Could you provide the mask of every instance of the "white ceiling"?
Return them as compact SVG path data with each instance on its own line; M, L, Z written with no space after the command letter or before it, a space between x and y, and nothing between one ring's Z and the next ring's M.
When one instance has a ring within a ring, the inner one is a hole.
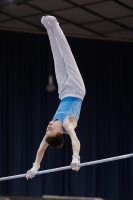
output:
M46 33L44 28L40 22L42 15L54 15L58 20L62 28L66 35L74 36L79 37L85 37L97 39L97 38L118 40L129 41L133 42L133 0L71 0L0 0L0 30L24 31L28 32L39 33Z

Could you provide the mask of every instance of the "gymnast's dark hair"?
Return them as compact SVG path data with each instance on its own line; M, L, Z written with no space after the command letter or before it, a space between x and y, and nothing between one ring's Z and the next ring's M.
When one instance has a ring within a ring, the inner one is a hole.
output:
M50 136L46 137L45 141L52 147L55 148L59 148L63 146L64 138L63 134L62 134L58 132L55 136Z

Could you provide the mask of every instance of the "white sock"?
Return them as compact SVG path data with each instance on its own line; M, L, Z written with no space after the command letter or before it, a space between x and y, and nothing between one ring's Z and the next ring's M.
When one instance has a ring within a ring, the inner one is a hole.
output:
M45 16L44 15L41 19L41 22L48 31L51 27Z
M53 29L57 27L59 24L57 21L57 19L53 16L48 16L50 15L46 16L46 18L50 25Z

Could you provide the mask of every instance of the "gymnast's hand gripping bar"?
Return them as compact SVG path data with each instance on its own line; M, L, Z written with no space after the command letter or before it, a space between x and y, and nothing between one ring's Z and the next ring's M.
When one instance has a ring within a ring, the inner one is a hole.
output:
M87 162L83 163L80 164L80 168L81 167L92 165L98 164L106 162L114 161L127 158L133 157L133 153L129 154L113 157L104 159L102 159L94 161ZM39 171L36 173L34 174L37 175L44 174L54 172L65 170L70 169L72 168L69 166L65 166L63 167L56 168L40 171ZM23 178L21 177L26 177L26 174L19 174L21 175L17 175L5 177L0 178L0 181L8 180L12 179Z

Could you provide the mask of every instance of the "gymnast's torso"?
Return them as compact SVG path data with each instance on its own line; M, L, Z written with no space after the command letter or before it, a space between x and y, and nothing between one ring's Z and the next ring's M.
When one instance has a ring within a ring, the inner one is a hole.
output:
M79 120L80 113L81 109L82 101L80 98L70 96L66 96L68 97L63 98L60 103L58 108L52 120L53 121L59 120L61 122L63 129L64 134L68 134L67 133L64 128L64 124L69 124L71 123L74 128L76 128L78 120Z

